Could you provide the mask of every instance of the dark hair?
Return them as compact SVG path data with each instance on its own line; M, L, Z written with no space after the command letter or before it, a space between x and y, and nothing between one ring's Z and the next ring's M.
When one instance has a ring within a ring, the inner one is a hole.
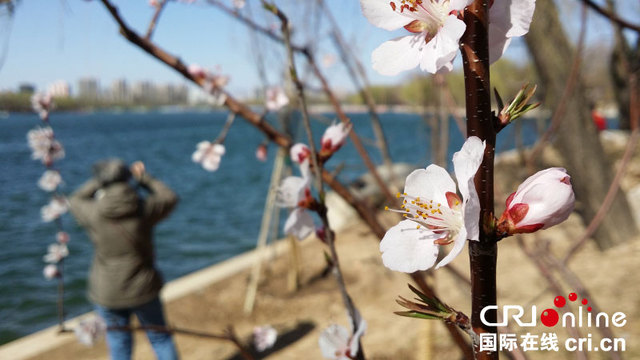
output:
M93 173L95 178L104 186L114 183L121 182L127 182L131 177L131 173L125 162L119 159L108 159L97 162L93 166Z

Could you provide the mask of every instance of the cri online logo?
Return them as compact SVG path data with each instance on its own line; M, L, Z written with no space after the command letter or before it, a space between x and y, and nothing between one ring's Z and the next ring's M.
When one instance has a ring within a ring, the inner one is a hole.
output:
M550 308L543 310L540 316L540 321L547 327L554 327L560 322L563 327L589 327L593 326L600 327L609 327L610 324L616 327L623 327L627 322L625 313L617 312L611 316L604 312L593 315L591 306L588 306L588 300L584 297L579 303L583 306L578 306L578 316L566 310L561 317L554 308ZM486 319L486 315L488 311L493 310L498 311L499 307L495 305L484 307L480 314L481 321L488 326L506 326L508 323L509 315L520 327L532 327L537 325L537 310L535 305L531 305L531 312L530 321L523 321L525 311L521 305L506 305L502 307L502 321L494 323ZM556 308L561 309L567 305L567 300L562 296L557 296L553 301ZM572 292L567 297L570 302L574 302L578 300L577 294ZM586 312L583 310L587 305Z

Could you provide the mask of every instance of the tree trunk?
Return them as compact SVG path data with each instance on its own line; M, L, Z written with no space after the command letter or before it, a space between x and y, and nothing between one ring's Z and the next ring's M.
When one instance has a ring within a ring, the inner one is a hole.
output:
M561 119L554 145L559 150L568 171L571 176L577 201L576 209L586 224L591 221L602 203L612 179L612 168L606 158L595 127L592 120L588 103L582 81L578 78L573 89L567 96L564 114ZM555 4L552 0L537 1L535 15L526 39L527 46L535 64L546 100L547 107L556 110L559 104L570 73L575 52L566 36L558 15ZM626 241L638 232L629 205L623 192L619 191L606 217L593 236L601 249L605 249Z

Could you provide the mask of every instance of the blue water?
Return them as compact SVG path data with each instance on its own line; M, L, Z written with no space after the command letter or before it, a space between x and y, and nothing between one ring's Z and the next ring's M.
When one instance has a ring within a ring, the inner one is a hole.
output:
M241 119L237 119L225 142L227 152L217 173L208 173L189 159L200 140L213 140L225 121L226 113L129 113L53 114L51 120L57 139L65 146L66 158L56 163L64 179L63 192L70 193L90 176L90 164L106 157L119 157L128 162L142 160L151 174L164 181L179 194L181 201L175 212L157 227L155 239L159 266L168 281L223 260L250 249L255 245L276 148L271 145L267 163L258 162L254 156L256 146L264 139L260 132ZM34 114L13 114L7 119L0 119L0 257L0 344L56 323L56 284L42 277L43 259L48 244L55 242L55 225L40 221L40 207L48 203L49 195L39 189L36 184L44 169L40 162L31 160L25 133L41 123ZM65 229L71 234L70 255L65 262L65 307L67 318L89 311L92 307L85 297L86 278L92 251L88 238L68 214L62 218ZM393 160L407 162L423 167L429 163L429 130L419 115L403 114L383 114L382 119ZM366 170L350 142L327 165L332 166L344 163L345 169L340 176L348 182ZM374 139L366 115L354 114L352 118L355 128L364 139ZM513 127L508 127L501 136L497 151L514 148ZM458 150L464 140L452 121L450 153ZM532 144L536 133L534 123L525 121L523 125L524 144ZM314 123L316 136L321 136L324 124ZM368 146L372 157L379 162L376 148Z

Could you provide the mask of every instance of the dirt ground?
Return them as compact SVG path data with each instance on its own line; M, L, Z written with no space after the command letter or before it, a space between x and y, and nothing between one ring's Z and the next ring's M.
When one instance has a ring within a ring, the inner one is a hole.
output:
M242 310L249 276L249 270L167 304L169 322L176 327L220 333L227 325L233 325L239 337L247 341L254 326L270 324L279 330L280 336L274 348L257 357L267 359L322 359L317 342L320 332L332 322L347 326L348 320L333 276L320 277L324 268L323 243L310 239L300 245L300 289L295 292L287 292L287 273L291 259L286 256L270 260L264 269L253 314L245 315ZM406 275L390 271L382 266L377 241L363 224L354 221L353 226L339 233L337 238L338 250L349 291L368 324L368 329L361 342L368 359L404 359L408 360L437 359L461 359L461 353L452 343L443 326L439 322L405 318L392 314L402 308L394 302L398 295L413 297L406 285L410 280ZM618 311L626 314L627 322L623 327L609 327L616 337L624 339L626 348L621 354L624 359L640 359L640 286L637 273L640 255L640 237L603 252L599 251L590 241L569 264L569 268L579 276L593 296L588 301L610 315ZM567 293L561 294L550 291L547 282L518 246L515 238L500 241L498 267L498 297L500 305L518 304L529 310L532 303L538 307L538 317L543 309L552 308L554 298L576 290L560 278L557 279ZM240 359L234 347L227 343L177 334L176 341L182 359ZM439 269L430 279L442 300L466 314L470 313L470 287L447 269ZM584 228L577 216L573 215L564 224L523 238L527 245L531 246L550 239L548 251L560 255L583 233ZM107 359L106 345L103 341L90 349L75 342L32 359ZM532 351L525 354L532 359L574 359L577 354L564 351ZM134 358L141 360L154 358L144 334L137 334ZM459 272L468 278L468 256L465 250L451 265ZM519 336L527 332L538 334L549 330L539 324L533 328L512 327ZM595 344L601 336L597 328L581 328L584 337L591 333ZM509 187L506 182L497 185L497 199L506 197ZM611 353L600 351L588 353L590 359L608 359ZM555 328L562 345L569 336L564 330ZM393 219L384 218L389 226L393 224ZM528 310L523 320L531 318Z

